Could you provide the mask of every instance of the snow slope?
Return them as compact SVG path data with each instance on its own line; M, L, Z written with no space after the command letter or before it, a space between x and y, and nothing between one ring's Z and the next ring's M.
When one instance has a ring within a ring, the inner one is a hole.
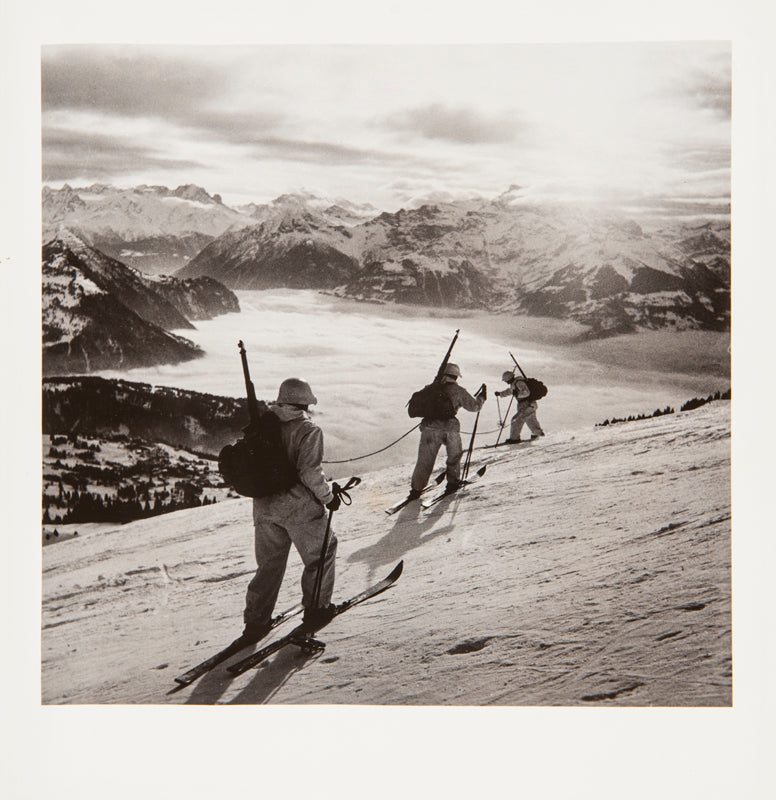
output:
M334 620L321 634L327 650L307 661L289 647L257 669L233 679L221 667L183 691L168 696L174 677L230 641L239 631L244 592L253 570L250 501L241 499L107 529L96 527L43 551L42 703L47 704L294 704L600 706L731 706L730 422L729 402L716 402L696 410L643 421L552 435L529 445L476 450L475 465L488 462L487 474L460 498L449 498L424 513L416 503L390 518L382 511L406 492L411 463L365 474L349 505L334 516L339 542L336 600L355 594L404 559L404 574L392 590ZM277 610L297 602L300 562L293 551Z

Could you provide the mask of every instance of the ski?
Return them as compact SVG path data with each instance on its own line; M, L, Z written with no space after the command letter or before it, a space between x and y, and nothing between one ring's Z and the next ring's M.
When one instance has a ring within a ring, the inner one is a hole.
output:
M178 685L169 691L168 695L176 692L189 685L206 673L241 650L254 644L256 642L245 642L242 636L236 639L228 646L174 679ZM300 603L284 611L279 615L272 619L268 632L294 616L302 612L303 607Z
M419 496L414 498L408 496L398 503L385 510L386 514L393 515L422 495L434 488L432 484L429 484L421 491ZM445 469L436 476L434 480L437 485L441 483L444 480L446 473Z
M531 443L537 439L544 438L540 436L534 437L533 436L526 439L522 439L518 441L514 442L504 441L493 444L484 445L475 449L489 449L506 446L514 446L523 445Z
M313 631L308 630L304 625L299 625L290 632L252 654L234 664L226 668L231 675L239 675L256 666L270 656L289 644L295 644L308 653L322 650L326 645L312 637ZM403 561L400 561L387 577L349 599L339 606L332 619L353 607L385 591L399 579L403 569Z
M461 489L469 485L485 474L487 468L487 464L479 468L473 477L462 480L458 486L452 490L445 490L435 496L425 503L422 504L423 510L428 509L447 497L457 493Z

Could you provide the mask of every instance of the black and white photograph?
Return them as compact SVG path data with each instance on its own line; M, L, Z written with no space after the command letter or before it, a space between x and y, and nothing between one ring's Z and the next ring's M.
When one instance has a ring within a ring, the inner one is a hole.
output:
M625 24L599 36L559 22L557 36L521 34L515 8L503 10L510 30L458 27L456 35L429 35L435 18L397 6L375 13L385 35L339 32L311 25L322 5L294 32L290 7L260 34L216 13L210 33L143 37L102 24L80 37L74 20L16 52L32 74L23 99L37 173L24 171L24 325L6 328L9 372L24 383L33 437L6 490L25 521L9 524L32 564L9 581L9 607L24 607L31 701L50 762L34 780L14 779L12 797L39 797L62 782L60 796L90 798L114 790L99 777L120 761L105 738L115 726L135 772L118 796L165 796L172 780L183 797L253 786L292 796L485 796L523 793L508 764L530 771L522 789L558 797L767 797L773 788L761 758L774 705L765 667L774 655L769 632L748 659L753 631L770 623L740 610L760 605L765 547L758 511L773 471L748 460L768 416L733 418L741 392L752 395L751 358L770 375L767 333L734 351L756 321L744 297L768 259L747 234L757 226L745 181L768 129L754 125L765 93L739 26L686 24L693 2L661 36ZM713 770L723 758L749 760L748 772ZM165 741L186 776L168 772ZM70 736L96 749L93 768ZM632 786L636 764L653 775ZM15 259L11 248L3 257L10 282ZM6 296L8 321L23 315ZM192 753L209 777L197 782Z

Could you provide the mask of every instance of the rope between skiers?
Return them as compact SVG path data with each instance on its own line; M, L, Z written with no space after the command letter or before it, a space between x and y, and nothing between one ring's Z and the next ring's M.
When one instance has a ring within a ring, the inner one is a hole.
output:
M371 453L347 459L327 461L323 461L322 463L329 464L333 464L346 463L363 459L383 452L396 444L415 430L421 425L420 422L397 439L384 447Z
M382 448L367 454L345 459L337 460L325 460L321 463L328 464L339 464L352 462L367 458L388 450L418 428L421 424L420 422L391 443ZM498 428L488 431L480 432L482 435L486 435L499 432L500 428ZM473 431L461 431L461 435L469 435Z

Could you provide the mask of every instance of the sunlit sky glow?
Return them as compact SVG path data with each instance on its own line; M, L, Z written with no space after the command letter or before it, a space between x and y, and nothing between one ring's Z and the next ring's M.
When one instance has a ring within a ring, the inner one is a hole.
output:
M731 53L729 42L633 42L618 44L426 45L113 46L91 45L43 46L42 51L42 180L52 186L109 183L119 185L196 183L230 203L265 202L285 192L306 189L394 210L426 196L495 195L518 183L533 197L655 208L690 201L713 211L726 211L730 196Z

